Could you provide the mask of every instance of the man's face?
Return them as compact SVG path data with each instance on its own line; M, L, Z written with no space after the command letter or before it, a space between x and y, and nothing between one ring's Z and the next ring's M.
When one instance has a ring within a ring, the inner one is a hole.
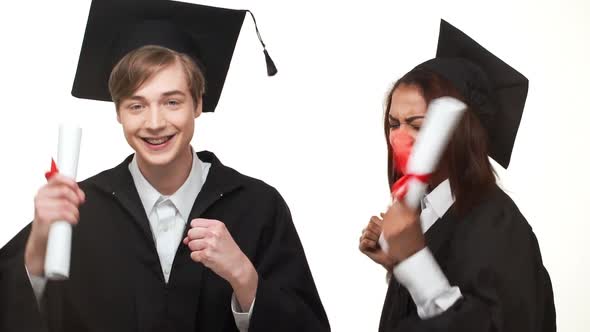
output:
M202 110L201 102L196 105L188 89L188 85L185 73L180 63L176 62L160 71L143 84L132 96L123 99L119 106L117 113L117 119L122 125L126 140L135 151L139 164L149 167L158 166L170 166L179 161L188 154L189 145L194 132L194 119L199 116Z

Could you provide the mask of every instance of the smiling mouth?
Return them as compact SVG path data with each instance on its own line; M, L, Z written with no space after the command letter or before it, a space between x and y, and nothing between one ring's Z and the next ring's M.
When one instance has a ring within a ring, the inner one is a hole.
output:
M175 136L176 135L169 135L171 136L166 136L155 138L143 138L142 136L142 140L151 145L156 146L162 145L169 141L169 140Z

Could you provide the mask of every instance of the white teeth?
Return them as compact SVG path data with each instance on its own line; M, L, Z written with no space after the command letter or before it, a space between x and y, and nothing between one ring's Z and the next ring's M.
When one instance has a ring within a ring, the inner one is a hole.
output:
M169 140L172 136L165 136L167 137L155 138L144 138L144 140L153 145L159 145L164 143Z

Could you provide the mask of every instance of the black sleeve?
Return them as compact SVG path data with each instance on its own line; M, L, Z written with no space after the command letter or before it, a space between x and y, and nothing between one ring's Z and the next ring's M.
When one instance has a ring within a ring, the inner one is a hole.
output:
M320 299L299 238L293 224L290 212L286 204L280 195L276 192L275 213L272 224L263 233L258 252L262 253L254 263L259 275L259 280L254 307L249 328L249 332L266 331L330 331L329 323Z
M388 331L467 331L522 332L555 331L555 313L551 283L549 276L543 265L537 240L529 225L515 206L500 207L496 206L481 211L473 218L467 218L461 221L465 225L459 225L451 240L448 263L441 264L450 284L459 286L464 297L450 308L441 314L432 318L422 320L415 314L400 321L398 325Z
M27 239L30 232L30 224L20 232L7 244L0 251L0 331L6 332L13 331L47 331L25 268L24 259L24 251Z

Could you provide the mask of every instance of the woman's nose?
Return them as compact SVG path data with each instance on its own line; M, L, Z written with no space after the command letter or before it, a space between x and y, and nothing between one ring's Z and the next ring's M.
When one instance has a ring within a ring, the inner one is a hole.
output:
M415 133L414 129L406 125L402 124L400 127L394 130L390 134L390 144L400 145L413 144L414 142Z

